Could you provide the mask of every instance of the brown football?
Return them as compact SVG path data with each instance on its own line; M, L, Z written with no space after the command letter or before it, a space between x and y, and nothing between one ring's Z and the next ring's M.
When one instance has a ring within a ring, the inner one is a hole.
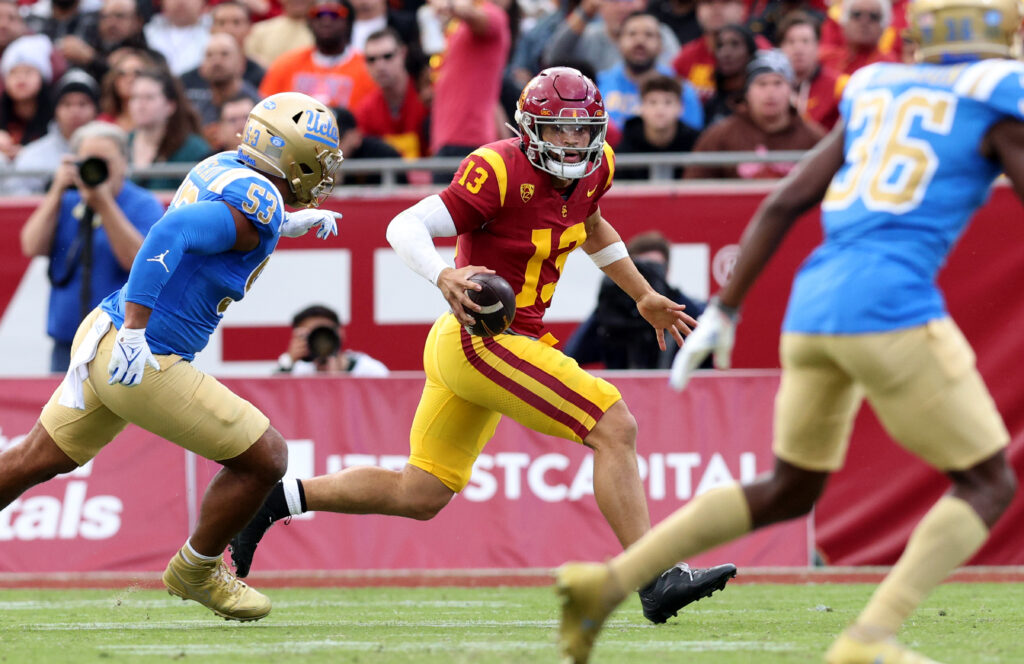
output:
M480 312L467 311L477 321L474 325L466 327L467 331L476 336L489 337L502 333L510 326L514 319L516 309L515 300L515 294L507 281L496 274L478 273L469 278L483 287L479 291L467 289L467 296L474 302L483 308Z

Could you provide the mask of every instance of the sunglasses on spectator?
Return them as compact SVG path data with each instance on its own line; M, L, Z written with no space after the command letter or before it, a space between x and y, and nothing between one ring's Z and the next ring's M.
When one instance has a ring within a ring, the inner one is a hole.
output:
M380 60L390 60L398 54L398 51L390 51L392 52L383 53L378 55L372 56L369 55L365 56L365 59L368 64L372 64Z
M854 10L850 12L850 19L859 20L862 18L867 18L874 22L880 22L882 18L882 14L879 12L873 12L861 10Z

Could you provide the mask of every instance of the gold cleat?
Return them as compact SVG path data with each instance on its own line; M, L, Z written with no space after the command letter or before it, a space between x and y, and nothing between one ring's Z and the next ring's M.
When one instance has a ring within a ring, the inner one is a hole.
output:
M225 619L243 621L255 621L267 616L272 608L270 599L247 585L228 570L221 557L209 562L196 565L189 562L180 550L168 564L163 576L163 581L169 593L185 600L194 600Z
M595 563L566 563L556 571L556 592L561 598L562 614L559 632L559 648L566 664L586 664L595 640L604 622L621 600L623 596L607 565Z
M861 641L844 632L836 640L825 655L826 664L939 664L938 662L908 649L891 638L877 641Z

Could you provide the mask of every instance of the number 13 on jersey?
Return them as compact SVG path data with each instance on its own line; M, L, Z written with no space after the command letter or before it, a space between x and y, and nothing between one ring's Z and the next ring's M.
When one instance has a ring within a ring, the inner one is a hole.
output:
M526 267L522 289L516 296L516 308L532 306L538 302L538 295L542 303L548 303L553 296L558 278L541 286L540 281L543 263L551 256L553 251L560 251L555 258L555 267L560 277L569 253L586 240L586 225L582 222L564 229L555 241L551 228L532 230L531 240L535 250Z

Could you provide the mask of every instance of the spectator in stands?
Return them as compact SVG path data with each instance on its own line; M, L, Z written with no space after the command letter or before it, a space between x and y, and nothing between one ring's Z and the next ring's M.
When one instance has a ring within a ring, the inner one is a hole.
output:
M0 152L9 159L14 159L21 147L45 135L52 116L52 104L48 86L52 80L51 49L50 39L42 35L27 35L17 39L8 46L0 60L0 74L3 80L3 90L0 94Z
M143 26L135 0L105 0L98 14L95 34L83 39L72 35L65 36L59 44L59 48L65 59L73 65L83 69L97 81L101 81L109 69L108 58L115 50L126 47L149 50L143 32Z
M400 10L389 8L387 0L351 0L353 12L351 46L359 51L363 51L368 37L379 30L390 27L397 31L403 43L407 45L416 45L418 52L419 36L419 28L414 14Z
M820 26L811 15L801 12L792 12L779 25L780 49L785 53L793 68L796 82L795 107L801 115L814 121L827 130L831 129L839 118L838 107L842 91L848 76L840 74L822 63L819 58L819 48Z
M245 58L236 39L227 33L213 33L208 40L203 61L198 68L185 73L180 79L189 102L198 114L203 136L210 141L217 132L221 105L228 99L240 94L256 99L259 95L258 90L248 83L242 76L245 68Z
M702 34L702 30L696 16L696 0L653 0L649 5L649 10L664 24L670 28L681 46L699 38Z
M148 45L163 55L172 74L178 76L198 66L202 58L210 31L210 16L204 13L204 0L162 0L160 13L154 15L145 26L144 32Z
M81 318L108 295L124 284L135 256L147 231L163 215L163 206L152 194L125 180L127 165L127 138L122 129L108 123L92 122L81 127L71 137L72 155L65 155L44 198L23 226L20 236L22 251L27 256L48 256L50 260L48 273L51 284L47 332L54 340L50 371L65 372L69 364L71 344ZM91 187L84 182L75 161L98 158L106 165L107 177Z
M364 54L369 72L377 86L360 104L354 111L360 130L366 135L379 137L391 145L405 158L413 159L425 156L428 146L426 134L429 112L420 98L414 81L405 68L406 47L395 29L387 27L370 35L365 42Z
M440 16L455 20L454 29L448 33L446 50L437 65L430 128L431 153L437 156L465 156L478 147L499 138L498 118L504 116L499 107L501 76L508 58L511 39L509 17L503 6L489 0L478 2L471 0L431 0ZM447 182L454 171L446 173L435 173L435 180Z
M715 92L714 70L715 66L714 49L715 45L714 36L724 26L732 24L743 25L746 19L747 10L743 0L697 0L696 15L704 36L690 42L681 49L672 63L676 73L682 78L692 83L697 90L703 103L713 96ZM769 49L773 46L765 39L758 37L757 44L759 49Z
M219 121L217 125L217 130L211 142L212 149L216 152L228 150L234 150L237 146L249 113L258 101L257 97L250 97L243 94L239 94L221 104Z
M828 44L821 47L820 58L822 63L842 74L851 74L861 67L877 62L895 62L900 60L895 54L883 52L880 47L880 40L884 31L892 20L892 6L889 0L842 0L842 9L840 21L846 43L840 45Z
M824 13L806 0L770 0L759 14L750 18L747 25L754 33L763 37L773 44L779 45L782 38L780 27L783 22L793 14L799 13L820 24L825 18Z
M564 0L558 4L556 10L536 22L533 26L521 33L514 43L508 67L507 76L521 90L536 73L549 66L544 57L546 46L567 17L579 4L581 0Z
M32 170L54 172L59 166L63 156L71 151L70 138L77 129L94 120L98 116L99 88L95 80L81 69L70 69L56 84L53 91L54 119L46 135L24 146L19 152L13 163L15 170L27 171ZM17 177L8 179L3 183L6 193L22 195L44 193L50 177Z
M729 116L742 101L746 89L747 67L754 58L757 49L754 34L743 26L732 24L719 29L714 38L715 48L715 68L713 74L715 93L704 102L705 123L709 126Z
M17 0L0 0L0 54L2 54L9 44L26 33L27 28L19 10L19 6Z
M252 28L249 8L237 0L225 0L215 5L210 9L211 23L211 35L221 33L229 34L235 39L239 49L243 51L245 66L243 77L254 89L258 89L266 69L254 60L244 55L244 47L245 41Z
M673 340L666 339L666 350L662 351L652 330L638 312L635 301L605 276L601 282L596 309L574 332L565 345L565 354L583 364L601 362L608 370L669 368L678 346ZM690 299L667 281L671 244L660 231L650 231L634 236L627 245L629 255L638 270L656 291L675 302L686 305L686 314L696 316L703 312L706 303ZM678 101L678 95L673 95L673 100Z
M620 63L598 74L596 82L603 96L606 110L611 121L621 129L628 119L636 115L640 106L640 86L646 78L660 73L671 74L671 67L656 64L662 47L660 25L655 15L645 12L635 12L624 19L619 35L618 48L623 59ZM682 88L680 119L699 131L704 125L704 112L695 89L687 82Z
M161 66L149 51L130 48L122 48L112 52L108 60L110 67L101 84L101 115L98 119L116 124L126 131L131 131L134 127L128 108L128 101L131 95L131 89L135 79L140 72Z
M199 134L200 127L198 117L185 95L180 82L165 70L155 69L140 72L134 80L128 106L134 127L128 138L130 163L133 169L143 169L157 163L196 163L212 153L210 146ZM140 185L153 190L175 190L182 179L179 175L165 177L133 178Z
M908 43L912 43L907 32L908 25L907 16L909 0L891 0L891 19L878 41L878 48L885 56L891 56L897 61L907 56L904 50ZM821 46L827 50L844 47L846 43L845 30L843 26L844 7L842 0L833 0L829 5L824 19L821 25Z
M374 83L367 70L363 55L350 46L349 40L351 29L349 6L336 0L320 0L310 11L309 23L314 36L314 45L289 51L277 59L269 66L259 90L261 96L266 97L279 92L292 91L304 93L331 107L353 108L374 89Z
M345 326L334 309L321 305L312 305L295 314L292 321L292 336L287 350L278 358L278 372L299 376L322 374L350 375L356 377L386 377L390 372L383 363L364 353L345 348Z
M646 10L646 0L582 0L577 8L572 12L552 38L545 55L549 64L571 59L581 59L587 61L598 71L606 70L620 63L622 58L617 44L624 19L632 13ZM679 43L671 29L659 22L661 41L660 63L669 65L679 50Z
M733 115L710 127L699 138L694 148L694 152L723 152L746 151L763 152L781 150L806 150L812 148L825 133L821 127L802 118L791 104L793 73L789 62L780 51L760 51L754 61L748 66L747 87L743 103ZM793 168L794 163L742 163L728 166L691 166L686 169L685 178L780 178Z
M638 116L628 119L625 124L622 137L616 149L618 154L643 153L675 153L692 151L700 133L680 119L681 109L682 84L675 78L667 75L656 74L645 79L641 89L641 102ZM646 168L628 168L619 166L615 175L620 179L647 179L650 170ZM655 177L660 176L659 171L665 170L672 179L682 178L682 167L673 168L654 166Z
M347 109L337 107L334 111L337 118L340 137L338 142L347 162L351 167L356 159L401 159L402 155L393 147L379 137L366 135L359 129L355 116ZM379 173L356 173L338 171L337 180L346 184L369 185L379 185L383 181ZM406 184L408 180L405 172L399 172L395 180L400 184Z
M61 40L65 37L70 35L76 37L80 41L88 42L95 37L97 26L97 15L95 11L86 11L82 9L79 0L50 0L50 11L48 15L30 14L25 19L30 32L46 35L56 47L58 51L62 51Z
M246 39L244 47L246 56L252 59L265 68L286 52L296 49L308 47L314 45L314 37L309 25L308 17L315 0L282 0L283 14L255 24Z

